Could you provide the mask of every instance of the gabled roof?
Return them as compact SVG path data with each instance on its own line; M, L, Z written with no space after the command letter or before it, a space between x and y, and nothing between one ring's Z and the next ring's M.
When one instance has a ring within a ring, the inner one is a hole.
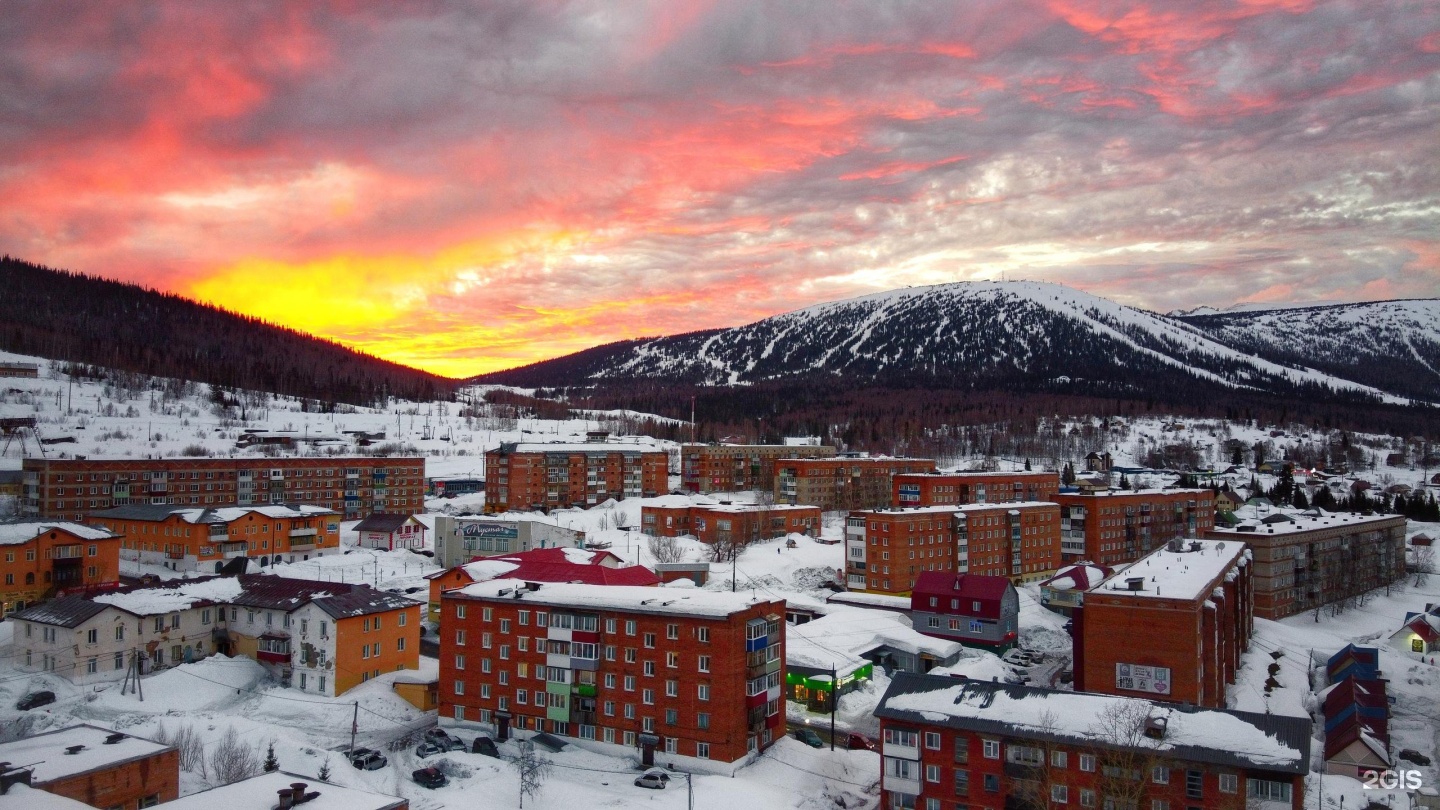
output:
M1385 742L1379 739L1357 718L1327 731L1324 744L1324 757L1328 762L1352 744L1359 741L1375 755L1388 765L1390 760Z
M53 530L64 531L83 540L102 540L120 537L103 528L61 521L0 520L0 545L13 545L26 543L45 533Z
M1421 614L1414 617L1401 628L1395 635L1400 635L1408 631L1414 633L1429 645L1440 639L1440 616Z
M376 512L371 514L354 527L354 531L361 531L385 533L393 533L405 524L413 519L413 515Z
M1008 591L1014 591L1014 586L1005 577L973 574L959 574L937 571L928 571L920 574L912 591L912 609L923 609L924 603L929 597L958 598L965 600L979 600L983 605L978 615L990 618L998 618L1002 600Z
M332 617L340 619L404 609L417 606L421 603L413 599L367 587L358 587L345 594L315 598L312 603Z
M73 629L106 609L106 605L96 603L78 596L67 596L25 608L9 615L10 620L20 620Z
M1047 587L1057 590L1078 590L1085 591L1097 586L1105 579L1112 575L1113 571L1110 567L1088 562L1081 562L1061 568L1056 574L1040 583L1042 587Z

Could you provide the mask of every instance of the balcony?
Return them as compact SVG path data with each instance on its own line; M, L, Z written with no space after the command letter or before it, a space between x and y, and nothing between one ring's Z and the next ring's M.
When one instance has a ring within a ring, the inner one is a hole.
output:
M186 555L185 550L181 549L179 550L170 550L166 552L166 557L170 559L179 560L184 559Z
M77 559L83 557L83 546L77 544L72 545L57 546L52 549L49 555L51 559Z
M220 544L220 550L223 557L227 559L248 556L249 546L248 542L241 541L239 542L228 542Z

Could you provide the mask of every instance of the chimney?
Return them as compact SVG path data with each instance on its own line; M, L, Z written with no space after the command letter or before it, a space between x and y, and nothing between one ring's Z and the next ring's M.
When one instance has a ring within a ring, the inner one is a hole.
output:
M1144 577L1130 577L1126 579L1126 589L1132 591L1142 591L1144 588Z
M65 755L75 755L87 747L82 744L80 745L75 745L67 747L65 750Z
M293 806L293 796L291 788L282 788L277 791L278 797L278 802L274 810L290 810Z
M296 782L291 784L292 798L292 806L296 806L311 801L321 794L317 791L305 792L308 786L307 783Z
M126 738L125 734L119 732L108 735L105 739L104 744L109 745L114 745Z

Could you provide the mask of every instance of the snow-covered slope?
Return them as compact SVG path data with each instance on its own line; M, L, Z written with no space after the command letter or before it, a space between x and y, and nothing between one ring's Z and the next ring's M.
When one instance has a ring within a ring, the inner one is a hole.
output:
M1252 311L1231 311L1183 316L1181 320L1219 341L1276 362L1304 365L1398 395L1440 402L1440 299L1419 299Z
M711 385L733 385L819 374L837 376L863 383L931 383L952 387L1069 391L1108 395L1140 395L1169 386L1203 382L1229 389L1244 389L1284 395L1345 394L1375 395L1395 400L1384 391L1344 376L1263 358L1232 346L1183 320L1128 307L1060 285L1036 282L972 282L909 288L810 307L735 328L616 345L607 352L592 351L583 364L565 363L570 379L540 383L557 385L589 380L666 379ZM516 382L504 373L485 378L499 382ZM531 376L546 365L525 369Z

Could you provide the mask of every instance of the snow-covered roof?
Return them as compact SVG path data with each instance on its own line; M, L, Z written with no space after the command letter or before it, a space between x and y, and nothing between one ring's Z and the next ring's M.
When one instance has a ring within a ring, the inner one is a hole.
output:
M894 611L909 611L911 607L911 597L897 596L886 594L862 592L841 592L829 595L826 599L827 604L847 604L881 608Z
M1116 729L1107 728L1107 718L1165 718L1165 732L1160 740L1124 731L1124 736L1138 747L1163 753L1175 759L1243 767L1261 766L1268 770L1302 774L1308 770L1311 722L1306 718L1184 706L1138 698L1062 691L974 680L959 681L946 677L897 672L874 714L882 719L944 725L951 728L1063 742L1105 745L1117 743Z
M1053 471L1038 470L1020 471L985 471L948 470L938 471L900 474L906 477L957 478L1008 479L1018 476L1028 475L1032 476L1041 475L1053 477L1058 481L1058 473Z
M1111 498L1142 496L1173 495L1189 494L1213 497L1213 490L1201 488L1150 488L1148 489L1114 489L1095 491L1061 493L1061 497L1074 498Z
M94 603L111 605L136 615L145 616L170 613L192 607L202 603L211 604L233 600L241 594L243 589L238 577L214 577L205 579L179 583L172 586L145 588L128 591L99 594L91 598Z
M788 627L786 634L786 665L828 670L833 662L842 676L865 663L864 656L885 646L914 655L927 652L942 661L958 654L963 650L961 644L924 635L913 629L908 618L897 613L856 608L835 608L825 615L806 623Z
M1350 526L1365 526L1406 520L1402 515L1386 514L1365 515L1354 513L1329 513L1317 510L1297 510L1284 512L1293 522L1262 523L1260 510L1252 505L1235 510L1239 523L1233 527L1217 525L1208 531L1213 534L1233 535L1242 540L1257 536L1286 535L1323 529ZM1268 514L1275 514L1277 510L1269 509ZM1318 515L1312 512L1319 511Z
M1056 590L1076 590L1087 591L1096 586L1113 573L1111 568L1087 562L1082 562L1072 565L1063 567L1054 575L1041 583L1042 587L1050 588Z
M0 761L28 765L32 762L33 783L38 786L57 780L111 767L130 761L155 755L170 749L168 745L122 733L116 742L106 745L106 739L120 732L97 726L83 724L0 744ZM76 746L83 746L75 754L66 752Z
M773 504L694 504L693 508L711 512L742 514L762 512L775 513L790 511L814 511L819 507L808 505Z
M1107 596L1176 599L1197 599L1211 592L1222 577L1234 566L1238 564L1247 551L1244 543L1234 541L1208 540L1179 540L1181 551L1171 551L1168 545L1160 548L1101 583L1092 593ZM1131 583L1139 579L1138 588L1130 587Z
M778 609L783 617L783 601L752 595L748 592L726 592L697 590L683 591L660 590L643 586L613 586L567 583L537 583L534 590L528 589L526 581L513 579L494 579L444 593L445 599L460 596L484 599L512 599L518 591L525 602L557 607L622 610L630 612L697 616L711 618L722 618L748 609L756 605L780 602Z
M339 514L333 510L323 507L305 504L272 504L248 506L208 507L201 508L166 505L137 504L117 507L92 513L94 516L122 520L161 522L175 516L186 523L197 524L230 523L251 514L257 514L274 519L288 519Z
M47 532L54 530L64 531L84 540L96 540L109 539L119 537L105 529L76 523L59 521L0 521L0 545L13 545L26 543Z
M888 507L864 510L854 510L849 514L893 518L911 515L923 515L947 513L964 514L972 512L1001 509L1021 509L1041 507L1058 507L1057 503L1049 501L1017 501L1007 502L978 503L961 505L936 505L917 507Z
M78 627L86 621L105 610L106 606L81 597L72 595L46 601L13 613L8 616L12 621L25 621L61 627L71 628Z
M6 793L0 795L0 810L94 810L93 806L67 797L55 794L20 783L11 786Z
M281 771L275 771L178 798L166 803L166 810L271 810L276 806L278 791L303 782L306 796L312 793L317 794L296 806L305 810L394 810L408 805L408 799L320 781L315 778Z
M664 453L664 449L657 445L645 443L589 442L560 442L552 443L530 442L503 443L498 450L503 453Z

